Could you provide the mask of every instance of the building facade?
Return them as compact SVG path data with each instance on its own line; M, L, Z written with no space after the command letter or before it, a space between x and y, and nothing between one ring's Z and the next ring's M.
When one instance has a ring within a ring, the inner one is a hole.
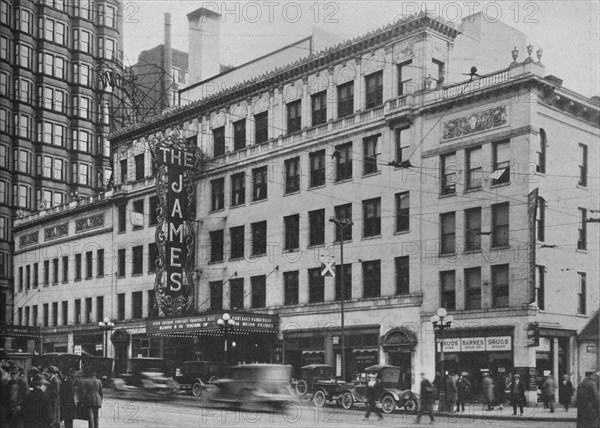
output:
M105 188L110 175L110 150L106 138L109 132L108 100L102 86L97 83L97 71L120 62L122 45L120 33L123 24L122 3L117 0L100 0L93 2L66 2L62 0L36 1L4 1L0 2L0 309L0 322L12 322L12 290L14 277L12 257L13 249L12 225L16 217L65 204L79 197L90 196Z

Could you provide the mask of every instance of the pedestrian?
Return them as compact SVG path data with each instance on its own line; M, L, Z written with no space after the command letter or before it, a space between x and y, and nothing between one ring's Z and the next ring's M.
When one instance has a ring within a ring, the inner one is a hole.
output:
M364 420L368 420L371 412L375 412L377 415L379 420L383 420L383 416L381 412L376 406L376 402L380 395L381 391L381 380L377 378L377 375L370 373L367 378L367 385L366 396L367 400L366 411L365 415Z
M421 377L422 379L420 385L420 397L421 401L418 415L416 421L417 424L421 424L420 423L422 416L425 412L428 412L430 419L430 424L434 423L433 411L432 407L432 402L434 398L434 388L431 382L425 377L425 373L421 372Z
M53 420L53 409L51 399L45 391L49 383L43 374L37 374L32 380L33 389L25 398L22 408L22 418L24 428L51 428Z
M446 375L445 389L446 387L446 408L445 410L451 413L455 412L454 408L457 400L457 389L454 374L450 373Z
M435 400L439 400L441 384L441 376L440 372L436 372L436 374L432 384L433 388L433 399Z
M559 403L564 406L566 412L568 412L573 394L574 390L568 374L563 375L563 376L559 386Z
M64 421L65 428L73 428L73 421L75 418L75 370L71 368L62 380L60 392L60 417L62 421Z
M456 412L460 412L462 407L462 412L466 411L465 410L465 400L470 392L471 388L471 383L465 378L463 374L460 374L456 383L457 391L457 403Z
M52 428L60 428L60 394L61 382L60 378L59 369L55 366L49 366L47 369L47 376L49 384L47 389L47 393L51 400L53 408L53 417Z
M506 385L505 378L503 375L499 374L495 382L495 397L497 401L498 407L501 410L503 410L503 405L505 402L505 396Z
M89 368L84 373L84 378L75 383L75 400L79 405L83 407L88 420L88 428L98 428L99 410L102 407L103 393L101 381L96 378L94 374Z
M11 381L10 370L10 366L0 366L0 426L3 427L8 426L9 416L12 400L12 399L16 392L14 386Z
M550 409L550 413L554 413L554 406L556 391L556 382L554 379L552 374L550 374L545 381L543 386L544 396L547 401L548 405Z
M33 380L36 375L41 374L40 370L36 367L34 366L29 369L27 382L30 390L33 389Z
M520 374L515 374L512 381L509 386L510 392L510 401L512 405L513 409L513 415L517 415L517 408L519 408L521 417L524 412L524 406L526 401L525 396L525 387L524 383L520 379Z
M599 392L593 376L593 372L589 372L579 385L577 391L576 405L577 409L577 428L598 428L600 423L599 416L599 400L600 402Z
M10 375L11 393L8 426L10 428L22 428L22 405L29 391L29 387L28 386L22 377L23 370L16 366L12 366Z
M484 403L487 407L488 412L494 409L492 404L494 400L494 384L492 379L487 372L483 374L482 387Z

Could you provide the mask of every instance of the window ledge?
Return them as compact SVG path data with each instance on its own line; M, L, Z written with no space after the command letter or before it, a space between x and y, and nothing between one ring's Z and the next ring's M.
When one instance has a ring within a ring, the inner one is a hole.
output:
M577 253L588 254L588 250L586 249L578 249L577 247L576 251Z
M343 240L344 245L345 244L350 243L352 243L352 239L348 239L350 240ZM342 241L334 241L333 243L334 245L337 244L339 245Z
M85 280L88 280L93 279L93 276L87 276L86 275Z
M454 193L442 194L439 195L439 199L454 197L458 194L455 191Z
M504 245L500 246L492 246L491 245L490 250L502 250L509 249L512 247L509 245Z
M501 187L508 186L512 183L509 181L510 182L502 183L492 184L491 183L490 188L497 188Z
M268 201L268 197L267 197L260 199L251 201L251 205L259 203Z
M371 236L364 237L364 235L361 239L361 241L377 239L382 237L382 235L380 234Z
M465 188L465 190L463 192L464 194L471 193L484 190L483 189L483 187L482 186L471 188Z
M104 276L104 274L100 274L95 277L97 278L103 278Z
M482 251L482 250L480 247L479 249L467 250L463 251L463 254L472 254L481 253Z
M74 280L75 282L79 282L83 280L80 278L75 278Z
M245 202L243 203L242 203L235 205L230 205L230 209L233 209L240 208L245 206Z
M127 233L126 229L125 231L118 231L118 234L126 234Z
M139 277L143 276L143 272L141 273L132 273L131 276L134 277Z
M324 184L320 184L315 186L309 186L310 191L311 190L314 190L324 188L326 187L326 183L322 183Z
M366 178L374 176L381 175L383 170L379 170L377 171L376 171L366 174L363 173L362 178Z
M224 208L218 208L220 209L210 210L209 213L210 214L216 213L224 211Z
M296 190L296 191L284 193L284 197L292 195L295 195L300 193L300 190Z
M257 259L263 257L267 255L266 251L265 253L256 254L252 254L248 257L251 259Z
M300 248L296 248L292 249L285 249L284 248L283 253L292 253L299 252L300 250Z
M119 275L116 277L120 279L125 278L125 275Z
M590 315L579 313L575 315L578 317L585 318L586 318L590 317L588 316Z
M340 184L350 182L354 179L351 177L349 178L347 178L339 180L334 181L333 185Z
M245 257L243 256L239 257L230 257L229 260L231 262L240 261L245 260Z
M408 234L410 233L410 229L407 230L397 231L394 232L394 236Z
M452 257L457 255L456 251L451 253L439 253L439 257Z
M308 244L307 249L324 248L325 247L325 243L321 243L323 244L317 244L309 245Z
M212 260L208 262L209 265L213 265L217 264L224 263L224 260ZM154 272L148 272L151 273L156 273Z

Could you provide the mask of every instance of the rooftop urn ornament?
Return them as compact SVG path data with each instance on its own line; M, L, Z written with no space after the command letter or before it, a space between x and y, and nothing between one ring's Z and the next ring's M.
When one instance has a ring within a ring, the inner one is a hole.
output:
M433 76L432 78L431 75L430 73L426 79L426 83L427 89L430 89L434 80Z
M516 63L519 53L519 51L515 46L511 53L512 53L513 63Z
M531 43L526 47L527 51L528 57L525 61L526 62L533 62L533 60L531 56L533 53L534 48L532 44Z
M543 49L540 47L536 52L537 58L539 63L541 63L541 58L543 54Z

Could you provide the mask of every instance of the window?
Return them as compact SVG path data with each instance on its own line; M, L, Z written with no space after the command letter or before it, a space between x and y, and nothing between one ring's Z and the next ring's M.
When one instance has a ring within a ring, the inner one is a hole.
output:
M31 46L20 43L16 43L16 60L18 66L28 69L32 69L33 54L33 50Z
M510 146L509 142L499 142L493 144L493 162L492 185L501 184L510 182Z
M157 243L153 241L153 243L148 244L148 273L152 273L156 272L157 263L157 259L159 256Z
M340 118L345 117L354 113L354 83L353 81L337 86L338 100L338 117Z
M465 251L476 251L481 249L481 207L465 210Z
M587 314L586 302L587 290L587 286L586 281L587 283L586 273L578 272L578 279L579 283L578 288L578 304L577 313L583 315Z
M545 273L546 271L544 266L539 266L539 264L536 268L536 299L537 305L540 310L545 310Z
M380 71L365 77L366 91L366 103L365 108L368 109L373 108L379 106L383 104L383 71Z
M245 204L245 172L241 172L231 176L231 206L235 206Z
M100 296L96 297L96 321L99 322L103 320L104 318L104 298L103 296Z
M536 222L536 230L537 240L543 242L545 239L545 199L542 197L538 197L537 201Z
M224 208L224 178L220 178L211 181L211 207L212 211L220 210Z
M259 276L251 277L251 308L264 308L266 305L266 276L264 275Z
M577 247L578 250L587 250L587 209L583 208L578 208L579 214L578 236Z
M136 181L144 179L145 175L145 163L144 154L139 154L134 157L135 165L135 177Z
M137 246L132 248L132 254L133 264L132 269L132 275L141 275L143 272L143 246Z
M492 247L503 247L509 245L509 203L503 203L492 205Z
M115 8L107 5L101 5L99 12L100 24L112 28L117 29L115 17L116 17L116 12Z
M450 195L456 193L456 186L458 170L458 166L456 163L456 154L449 154L441 157L441 172L442 178L441 185L441 195Z
M9 199L7 192L7 182L2 180L0 180L0 203L2 203L7 204Z
M233 123L234 145L234 151L241 150L246 147L246 120L242 119L237 121Z
M400 295L409 294L410 292L409 286L410 280L409 256L401 256L395 258L396 287L396 295Z
M448 212L440 215L441 237L441 243L440 254L453 254L456 252L455 231L455 212Z
M381 293L381 283L380 264L380 260L362 262L363 276L363 297L368 298L379 297Z
M363 237L370 237L377 236L381 234L381 198L375 198L369 200L363 201Z
M255 127L255 144L259 144L268 141L268 111L254 115Z
M477 267L478 268L470 268L464 270L465 291L465 310L474 310L482 308L481 301L481 268Z
M309 154L310 172L310 187L314 187L321 186L325 184L325 150L322 150Z
M17 29L25 33L29 34L33 34L33 17L32 13L22 8L17 9L16 21L16 25Z
M267 198L267 167L266 166L254 169L253 170L253 183L252 200L255 201L263 200Z
M81 315L81 299L76 299L74 303L75 308L74 311L74 320L75 324L81 324L82 320Z
M73 114L82 119L91 119L91 99L87 97L81 96L73 96Z
M38 305L34 305L32 308L32 326L38 326Z
M291 251L299 249L299 214L284 217L285 237L284 250Z
M313 246L322 245L325 243L325 212L324 208L319 210L311 211L308 213L309 221L309 246Z
M492 305L496 308L509 306L509 276L508 265L496 265L491 267L492 269Z
M137 292L132 292L132 319L141 319L142 317L143 299L143 294L142 290Z
M48 144L64 147L66 142L66 130L64 126L46 121L40 121L38 124L38 141ZM78 150L80 146L78 148L76 135L77 131L73 131L73 142L74 144L73 149ZM82 137L89 136L86 132ZM80 140L80 144L84 144L84 142ZM87 152L87 147L83 151Z
M231 228L230 229L231 248L230 259L240 259L244 257L244 226L240 226Z
M223 281L214 281L209 283L210 297L210 307L211 311L219 311L223 310Z
M225 154L225 127L220 127L213 130L213 148L214 152L213 156L219 156Z
M74 11L74 15L80 17L80 18L89 19L91 18L91 8L92 4L93 4L91 0L83 0L73 4Z
M117 317L119 321L125 320L125 294L120 292L117 296Z
M91 82L90 78L91 74L91 66L87 64L81 63L73 63L73 82L83 86L90 86Z
M116 43L113 39L107 38L98 38L99 46L99 53L102 58L110 60L115 60Z
M346 205L335 206L335 216L338 220L343 221L352 222L352 204L344 204ZM351 224L342 228L335 222L335 242L340 242L340 240L348 241L352 241L352 226Z
M483 181L482 168L482 151L480 147L472 149L466 151L466 158L467 166L466 164L467 174L467 189L472 190L481 189Z
M1 252L0 253L0 278L6 278L8 277L9 265L9 258L7 253L3 251Z
M334 155L336 159L336 181L348 180L352 178L352 143L346 143L335 147Z
M8 238L9 232L8 234L9 226L9 221L8 217L4 216L0 216L0 239L5 240L9 239Z
M299 278L298 271L293 271L291 272L284 272L284 305L297 305L299 302Z
M76 29L78 30L74 30L73 38L74 44L74 49L88 53L92 53L92 39L90 33L86 31Z
M445 63L442 61L437 60L432 58L432 62L434 67L437 71L435 79L436 79L437 83L436 87L440 89L445 79Z
M587 186L588 164L588 149L587 145L579 144L579 180L578 185L585 187Z
M16 85L15 98L19 101L31 104L33 95L33 83L26 79L18 78L15 83ZM42 100L43 99L44 104L43 104L45 108L53 109L54 91L50 88L49 93L50 99L45 98L46 94L45 90ZM58 91L58 92L62 94L62 91Z
M395 159L397 164L402 164L402 162L409 161L410 153L410 127L406 127L402 128L395 129Z
M58 326L58 302L53 302L52 305L52 326Z
M230 280L230 310L243 310L244 306L244 278L238 278Z
M126 206L127 205L123 204L118 206L118 233L122 233L126 231Z
M30 324L30 307L28 306L26 307L25 308L25 312L24 321L25 325L29 326Z
M1 38L0 36L0 59L4 60L7 62L12 62L12 57L10 54L10 45L7 37L2 36Z
M133 230L138 230L143 228L144 224L144 199L141 199L133 201L132 206L132 212L130 215L130 220L133 225Z
M97 277L103 277L104 275L104 250L102 249L98 249L96 254L97 258Z
M416 78L415 74L416 68L412 66L412 60L407 61L397 65L398 79L398 96L412 93L417 89L416 79L412 80L414 76Z
M10 133L9 132L9 114L7 110L2 108L1 110L0 108L0 132L4 132L6 134ZM0 167L6 167L6 158L4 158L3 162L0 162ZM0 146L0 147L4 147L5 146Z
M285 170L286 174L285 181L285 193L287 194L297 192L300 190L300 180L299 161L299 157L285 160Z
M5 25L7 26L11 26L12 24L11 11L11 4L7 3L6 1L2 1L1 3L0 1L0 23Z
M298 100L287 104L287 133L293 133L301 130L301 100Z
M224 233L223 229L209 232L210 240L210 258L210 262L222 262L223 260Z
M50 264L49 260L45 260L44 263L44 273L43 271L44 276L43 281L44 279L43 285L47 287L49 285L50 281Z
M68 301L62 301L62 325L68 325Z
M456 301L455 278L455 270L449 271L440 271L440 287L441 307L445 308L448 310L456 310Z
M396 232L405 232L409 230L410 224L410 199L409 192L403 192L395 195L396 197Z
M120 173L121 183L125 183L128 181L127 172L127 159L123 159L119 161L120 167Z
M92 298L86 298L85 301L85 323L91 323L92 321Z
M124 249L119 249L118 252L118 262L117 273L118 277L124 277L126 273L126 250Z
M82 279L82 255L80 254L76 254L75 257L75 280L77 281Z
M19 268L19 291L22 291L24 287L24 273L23 266L22 266L20 267Z
M38 288L39 284L39 267L38 263L34 263L33 266L33 287L34 289Z
M545 130L542 128L540 128L540 137L537 150L537 160L536 171L542 173L546 174L546 156L547 138Z
M323 91L318 93L311 96L312 118L312 126L314 126L326 123L327 119L327 91Z
M157 214L158 205L159 201L157 196L151 196L149 199L149 226L157 225L158 221L158 212Z
M14 204L21 208L29 209L31 200L31 188L26 185L18 185L14 184L13 187Z
M252 255L257 256L266 254L267 248L267 224L266 220L261 222L251 224L252 242Z
M378 136L374 136L363 139L363 175L367 175L373 173L378 172L377 157L378 156L377 149Z
M324 296L325 284L324 278L321 274L321 268L314 268L312 269L308 269L309 293L309 303L317 303L324 302Z

